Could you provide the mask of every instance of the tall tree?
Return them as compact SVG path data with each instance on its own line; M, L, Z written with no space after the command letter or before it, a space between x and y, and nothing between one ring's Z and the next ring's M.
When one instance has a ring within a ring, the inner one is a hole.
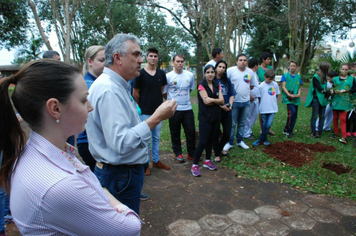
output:
M313 57L318 44L323 40L325 36L335 31L344 27L351 27L352 20L346 20L338 16L341 10L339 5L343 5L342 12L344 13L348 12L348 15L355 16L355 3L353 6L349 4L350 0L302 0L298 1L286 0L262 0L259 2L268 8L264 15L257 15L251 23L251 40L248 51L256 53L255 48L262 48L258 45L262 42L265 49L276 53L277 59L285 53L289 59L299 61L301 72Z
M21 45L26 42L26 29L28 26L26 3L26 0L1 0L0 3L0 49L4 47L8 49Z

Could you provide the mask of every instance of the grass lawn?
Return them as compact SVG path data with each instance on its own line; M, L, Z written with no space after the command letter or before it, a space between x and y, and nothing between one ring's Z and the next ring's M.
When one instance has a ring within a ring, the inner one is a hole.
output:
M316 153L314 159L311 164L306 164L298 168L290 166L274 159L267 154L263 152L264 147L253 148L252 143L256 140L245 140L245 143L251 147L248 151L235 146L229 152L231 156L224 158L219 166L225 166L235 170L240 177L265 181L288 183L293 187L302 191L348 198L356 200L356 183L355 179L356 167L356 149L353 145L353 139L349 139L349 143L346 145L339 142L338 139L330 139L331 132L324 132L321 138L316 139L311 137L310 132L310 128L311 108L304 108L304 102L308 89L302 89L302 103L299 107L298 116L295 131L295 136L291 139L287 139L282 132L286 122L287 114L286 106L279 101L279 111L276 115L271 129L276 132L276 135L268 137L271 144L288 140L296 142L312 144L319 142L326 145L334 146L337 150L334 152ZM171 151L171 145L168 121L165 121L162 128L161 141L161 150L166 151ZM352 169L349 173L339 175L329 170L322 168L323 163L328 163L341 164ZM196 121L195 120L196 129L198 129L198 119L197 121L198 108L198 104L193 104L193 108ZM257 121L252 129L257 139L259 132L259 124ZM184 153L187 154L185 145L182 145ZM183 129L182 130L182 140L185 140ZM310 84L304 84L304 88L308 88ZM192 96L196 96L195 92Z

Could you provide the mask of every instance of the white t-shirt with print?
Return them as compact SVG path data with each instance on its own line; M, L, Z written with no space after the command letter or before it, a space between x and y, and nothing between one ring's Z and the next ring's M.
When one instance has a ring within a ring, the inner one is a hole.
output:
M260 94L260 104L259 108L260 114L278 113L277 95L281 94L280 93L279 87L277 83L274 81L270 82L272 83L267 84L266 82L262 82L259 86Z
M177 74L174 70L166 74L167 80L167 84L164 89L163 93L167 93L167 100L175 99L178 105L176 110L180 111L191 110L192 108L190 100L190 91L195 89L194 88L194 77L193 73L189 72L190 71L183 70L181 74Z
M244 71L240 71L237 67L238 66L234 66L227 69L227 76L231 81L231 82L234 86L236 94L235 95L234 102L245 102L250 101L250 86L258 86L258 82L256 85L256 80L253 79L255 76L252 70L246 67Z

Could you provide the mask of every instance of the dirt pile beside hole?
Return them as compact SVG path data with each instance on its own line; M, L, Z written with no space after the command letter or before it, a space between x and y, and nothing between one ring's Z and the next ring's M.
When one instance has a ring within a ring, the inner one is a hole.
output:
M332 146L325 145L318 142L314 144L308 144L290 141L286 141L284 142L278 142L266 147L263 152L264 152L275 158L275 159L295 167L300 167L305 164L309 164L314 158L314 154L316 153L333 152L337 150Z

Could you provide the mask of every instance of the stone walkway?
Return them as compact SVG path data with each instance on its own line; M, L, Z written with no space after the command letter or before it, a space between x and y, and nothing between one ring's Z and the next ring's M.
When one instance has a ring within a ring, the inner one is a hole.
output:
M171 166L171 170L167 171L154 168L151 175L146 177L143 192L150 195L151 199L141 203L141 217L146 223L142 229L142 235L165 235L178 236L201 235L356 235L356 202L351 200L311 194L304 194L291 188L286 184L268 183L240 178L235 172L221 167L216 171L210 171L206 169L201 170L202 176L197 178L191 175L190 170L192 162L188 161L182 164L176 163L171 153L161 154L161 161Z

